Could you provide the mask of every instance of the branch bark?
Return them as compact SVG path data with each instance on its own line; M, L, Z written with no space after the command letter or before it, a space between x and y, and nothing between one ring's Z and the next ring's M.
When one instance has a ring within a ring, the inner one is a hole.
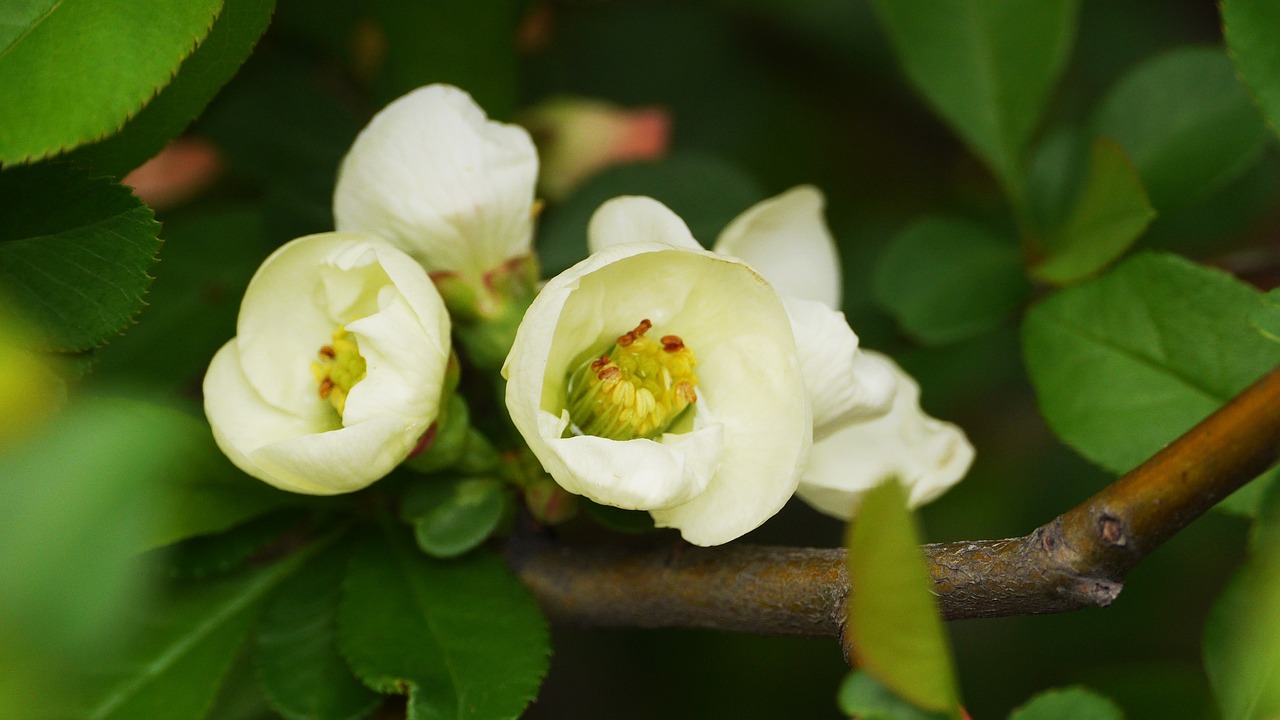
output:
M944 618L951 619L1054 613L1109 604L1120 592L1124 575L1146 556L1212 506L1280 460L1280 371L1278 367L1154 456L1078 506L1021 538L932 544L923 547ZM784 548L735 545L707 548L646 542L608 547L567 545L533 533L516 533L507 547L508 560L553 620L585 626L696 627L762 634L839 636L849 589L843 549Z

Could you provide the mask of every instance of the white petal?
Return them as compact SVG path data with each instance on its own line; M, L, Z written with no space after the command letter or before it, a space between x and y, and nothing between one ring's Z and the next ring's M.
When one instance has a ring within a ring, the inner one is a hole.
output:
M896 386L895 375L886 361L859 351L857 338L842 313L815 301L783 298L792 327L806 387L809 394L813 415L814 437L816 441L850 423L880 416L889 411Z
M531 252L532 206L538 166L536 152L528 133L520 127L487 120L484 113L465 92L449 85L431 85L411 92L380 111L357 138L341 166L333 200L337 229L370 231L386 237L433 272L457 272L476 278L511 258Z
M740 536L773 515L792 493L812 433L808 408L786 314L773 290L744 264L703 251L679 250L663 244L635 242L606 248L548 282L527 312L503 372L508 377L507 402L513 421L549 473L566 489L628 507L651 510L659 525L679 528L686 539L696 544L719 544ZM693 435L665 436L661 442L561 438L567 421L562 417L567 373L647 317L657 333L679 335L698 358L699 403L715 413L698 408ZM724 443L712 475L707 478L708 455L718 441Z
M820 302L831 308L840 308L842 283L838 252L823 215L825 199L816 187L804 185L754 205L736 218L721 233L714 247L715 251L743 259L765 277L781 295Z
M620 196L605 202L593 213L588 226L588 247L591 254L618 244L633 242L658 242L676 247L694 250L703 250L682 219L659 201L644 196Z
M935 499L961 479L974 459L974 449L960 428L925 415L919 407L919 385L887 358L898 378L898 389L891 411L883 417L848 426L814 445L796 495L823 513L847 520L854 514L863 494L887 478L897 476L909 490L909 505L914 508Z
M364 488L387 474L401 462L415 446L425 428L394 417L382 417L322 433L308 433L257 448L249 455L252 461L274 477L267 482L298 492L326 495L350 492Z

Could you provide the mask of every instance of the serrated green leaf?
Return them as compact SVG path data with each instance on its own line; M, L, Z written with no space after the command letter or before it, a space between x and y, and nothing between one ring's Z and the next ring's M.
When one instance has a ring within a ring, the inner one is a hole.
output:
M175 578L197 579L231 571L241 566L256 552L291 528L298 526L304 515L296 509L286 509L249 520L220 533L203 535L188 538L160 551L164 559L168 576Z
M78 148L68 158L75 163L92 168L95 173L120 176L154 156L194 120L245 61L270 22L275 0L224 0L223 6L207 36L189 57L183 60L173 80L137 114L131 117L121 130L98 142Z
M1030 290L1016 246L993 235L983 228L964 221L944 218L928 218L915 221L897 234L879 259L873 275L873 292L876 300L894 316L905 332L924 343L940 345L955 342L987 331L1006 321L1025 300Z
M1051 90L1066 61L1075 30L1078 3L1074 0L949 0L921 3L910 0L876 0L872 1L907 74L926 99L986 161L1015 197L1022 182L1021 158L1027 139L1035 128Z
M586 231L590 217L604 201L620 195L642 195L652 197L667 205L686 222L694 236L705 246L710 246L723 228L734 218L753 204L765 198L765 194L755 181L741 169L718 158L677 152L658 161L616 166L594 176L572 194L563 204L551 209L538 234L538 252L545 274L557 274L587 256Z
M24 162L52 155L115 132L169 82L180 64L205 36L222 6L221 0L193 0L176 4L165 0L135 0L123 3L112 0L62 0L0 52L0 165Z
M452 558L471 550L488 538L498 526L511 505L511 497L505 485L499 481L486 478L450 479L435 478L414 483L402 498L401 515L404 520L413 524L416 541L422 551L436 558Z
M159 227L150 210L127 189L104 179L92 179L64 165L40 165L0 170L0 293L16 306L18 315L34 325L31 333L39 338L40 349L62 352L78 352L102 344L125 328L144 305L142 297L152 281L148 273L162 242L157 238Z
M1280 46L1274 40L1280 32L1280 5L1268 0L1225 0L1220 4L1227 47L1235 66L1257 105L1274 132L1280 133Z
M273 565L218 578L179 584L157 606L148 608L130 630L131 638L128 648L97 668L95 673L67 685L76 692L68 700L77 712L74 716L86 720L186 720L202 717L212 704L223 678L250 630L262 600L282 580L290 574L305 557L304 552Z
M1273 485L1267 494L1258 516L1249 559L1228 584L1210 612L1204 631L1204 662L1223 720L1264 720L1280 716L1280 485Z
M846 676L840 687L838 695L838 704L842 713L858 720L946 720L947 715L939 713L931 713L920 709L894 694L867 672L855 671Z
M922 709L958 717L959 702L950 650L923 555L919 549L919 534L913 517L907 509L907 492L895 479L875 487L865 496L856 520L850 524L847 537L849 581L854 590L847 599L848 623L844 633L850 639L853 661L891 691Z
M280 585L267 604L257 626L255 662L262 687L276 711L290 720L351 720L367 716L381 702L381 698L357 680L339 653L337 641L337 617L348 553L343 548L335 548L319 555Z
M1104 138L1095 141L1090 153L1089 174L1073 212L1059 231L1050 236L1046 244L1047 257L1033 270L1033 275L1042 280L1057 284L1068 284L1093 274L1122 255L1146 229L1155 215L1135 170L1121 147L1113 141Z
M409 693L408 720L516 718L534 696L548 665L549 641L546 624L532 598L496 557L479 551L451 561L434 560L417 551L402 528L386 525L366 536L349 566L339 617L340 645L353 670L366 684L383 692Z
M1023 325L1023 353L1044 417L1057 435L1087 458L1113 472L1124 473L1146 459L1280 362L1280 345L1269 342L1249 324L1250 314L1262 304L1260 293L1223 272L1207 268L1175 256L1151 253L1134 256L1102 277L1058 293L1028 312ZM1227 501L1243 511L1254 498L1238 493Z
M1230 61L1220 49L1203 47L1174 49L1147 60L1130 70L1110 91L1097 110L1092 124L1095 133L1116 139L1133 160L1156 210L1166 215L1189 204L1240 176L1258 160L1269 135L1260 115L1236 77Z
M1123 720L1123 712L1111 701L1084 688L1076 687L1042 692L1036 695L1025 704L1011 713L1008 720Z

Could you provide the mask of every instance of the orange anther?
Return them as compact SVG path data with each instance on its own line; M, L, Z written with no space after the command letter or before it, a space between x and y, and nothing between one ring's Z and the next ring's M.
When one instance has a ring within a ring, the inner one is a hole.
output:
M327 399L330 395L334 387L334 383L331 378L327 377L319 384L319 397L322 399Z
M336 351L331 345L325 345L319 349L318 353L320 357L331 360L336 358Z
M662 336L661 341L664 351L670 353L678 351L684 348L684 344L682 340L679 336L672 335Z

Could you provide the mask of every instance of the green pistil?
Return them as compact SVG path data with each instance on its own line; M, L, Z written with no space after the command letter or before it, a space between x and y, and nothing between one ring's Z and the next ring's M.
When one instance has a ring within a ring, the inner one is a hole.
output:
M318 352L320 360L311 362L312 373L318 385L319 396L329 401L341 416L344 412L346 400L351 389L366 376L366 361L360 354L356 341L346 329L340 328L332 335L332 344L324 345Z

